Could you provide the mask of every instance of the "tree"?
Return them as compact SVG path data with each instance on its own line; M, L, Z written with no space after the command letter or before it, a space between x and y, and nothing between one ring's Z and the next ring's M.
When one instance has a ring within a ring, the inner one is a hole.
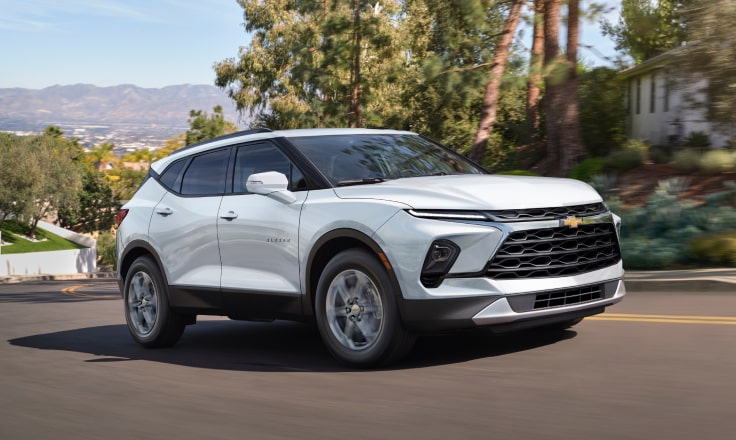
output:
M566 59L566 76L564 86L564 93L565 97L562 103L561 113L562 117L560 131L560 136L558 148L560 152L560 174L566 176L572 168L583 158L585 154L580 126L580 121L578 93L577 53L579 37L579 0L568 0Z
M558 170L560 165L560 146L559 142L562 123L561 111L563 100L563 86L566 74L566 63L560 59L559 36L560 6L560 0L544 0L544 58L545 80L544 110L545 118L545 129L547 138L545 162L546 171Z
M736 30L732 23L736 17L736 3L731 0L690 0L690 6L683 9L692 43L673 53L675 66L689 74L681 78L689 85L695 82L694 79L703 78L707 80L706 105L709 120L717 123L732 134L736 135L736 76Z
M533 31L533 41L530 55L528 80L527 83L526 118L529 132L532 133L532 138L540 139L539 132L541 128L541 122L539 108L539 101L541 94L541 85L543 81L543 77L542 73L544 61L544 40L545 36L544 31L544 0L534 0Z
M114 200L112 189L108 181L104 179L104 174L85 168L82 172L82 187L78 194L78 202L74 205L65 205L58 208L58 219L60 226L78 232L90 232L108 230L115 224L115 215L120 205Z
M502 79L510 53L511 45L521 13L521 8L525 0L514 0L512 3L491 63L488 81L486 85L481 111L479 127L472 147L468 155L471 160L481 162L486 148L487 142L493 130L497 112Z
M73 141L67 140L53 128L42 135L18 137L14 138L9 145L3 146L5 161L12 158L12 165L8 162L0 165L0 187L4 188L0 192L5 192L9 198L2 203L11 205L13 213L18 220L24 220L29 226L29 236L34 237L38 222L47 215L63 207L75 208L78 202L77 194L81 186L80 168L74 157L79 151L78 145Z
M209 115L201 110L191 110L188 122L191 128L186 132L185 145L190 145L201 142L223 135L237 131L237 126L233 123L225 120L222 107L217 104L213 109L213 114Z
M602 158L621 146L626 139L625 130L625 122L627 114L625 103L625 83L616 80L617 71L606 67L598 67L582 72L580 79L579 93L581 129L585 147L589 155Z
M0 132L0 221L9 218L19 218L26 210L26 206L34 200L34 188L35 184L34 171L38 164L29 149L19 147L24 142L24 138Z
M676 47L682 42L687 40L687 35L683 11L693 0L621 0L621 12L618 22L614 24L605 20L601 21L603 33L612 37L616 44L616 49L626 53L639 63Z

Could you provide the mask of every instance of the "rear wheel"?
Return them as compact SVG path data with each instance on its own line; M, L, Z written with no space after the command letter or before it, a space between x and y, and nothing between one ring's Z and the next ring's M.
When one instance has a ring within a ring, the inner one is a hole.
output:
M337 360L349 366L366 368L396 362L413 347L414 337L403 328L398 311L395 291L386 270L374 256L365 250L351 249L342 252L334 257L326 266L319 280L315 302L315 312L320 333L328 349Z
M135 260L127 274L124 287L125 317L131 335L140 344L147 347L165 347L174 345L182 335L185 325L185 320L170 309L165 283L156 263L150 257L144 256Z

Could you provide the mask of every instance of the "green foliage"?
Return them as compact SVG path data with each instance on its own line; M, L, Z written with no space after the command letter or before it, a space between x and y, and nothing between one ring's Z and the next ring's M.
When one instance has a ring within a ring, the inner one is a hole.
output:
M623 217L621 245L625 266L630 269L657 269L708 264L708 260L701 259L703 252L700 247L692 247L690 243L695 243L706 237L713 237L732 233L736 224L736 209L725 202L736 195L736 185L732 185L724 192L710 196L701 204L677 198L687 188L682 178L661 182L655 192L647 201L645 205L624 210L615 202L608 204Z
M99 235L96 241L98 264L100 265L111 266L115 267L117 262L116 245L116 240L115 235L111 232L107 231L99 234Z
M699 237L692 240L689 251L690 255L702 262L719 266L725 266L736 267L736 230L730 233Z
M675 153L673 157L673 162L677 170L684 173L691 173L695 171L699 168L700 153L698 151L691 149L684 149Z
M0 149L0 208L3 218L10 216L29 224L29 236L34 236L37 224L43 217L63 207L75 208L78 203L77 194L81 187L81 178L80 167L77 161L81 154L81 148L76 142L65 139L58 127L49 127L43 135L17 137L13 136L3 136Z
M82 187L78 194L78 203L74 206L63 206L58 209L58 219L60 226L78 232L91 232L110 229L115 224L115 214L119 206L113 195L112 188L109 181L105 179L103 174L85 168L82 174Z
M570 175L571 178L587 182L591 182L596 175L601 175L604 171L606 164L606 158L593 157L584 160L572 169Z
M640 151L633 149L623 149L621 150L613 151L605 158L606 168L620 173L624 173L640 166L644 163L644 157Z
M499 171L495 172L495 174L504 175L527 176L539 176L539 174L529 170L501 170L503 171Z
M683 24L683 9L692 0L621 0L621 14L616 24L603 20L601 24L604 35L611 36L616 43L616 49L627 53L638 63L655 56L675 47L681 42L687 40L686 30Z
M657 164L665 164L670 163L673 159L673 154L671 148L667 147L659 146L655 146L650 148L649 155L651 161Z
M699 162L699 168L704 172L710 174L720 174L718 173L733 171L736 167L736 154L726 150L710 150L701 156Z
M85 247L63 238L48 231L42 229L38 229L36 235L36 241L30 241L25 237L28 227L24 224L15 220L5 220L0 223L0 231L2 231L2 241L12 244L2 247L2 254L12 254L36 252L76 249L81 249Z
M706 133L701 131L692 131L688 136L685 141L685 146L692 148L706 148L711 146L710 136Z
M581 73L578 91L580 106L580 122L584 144L589 155L593 157L603 157L619 147L626 140L625 129L625 123L627 115L625 104L625 84L616 79L617 71L613 69L602 67L598 67Z
M706 97L704 106L707 110L708 120L721 125L726 130L732 130L736 123L736 114L733 110L736 106L736 65L734 61L736 57L736 28L733 24L736 19L736 3L732 0L687 0L688 7L683 10L691 43L676 52L673 64L686 73L681 79L690 84L694 76L707 79Z
M191 110L188 122L191 128L186 132L185 145L190 145L205 141L213 138L237 131L237 125L225 120L222 107L217 104L213 109L213 114L209 115L201 110Z

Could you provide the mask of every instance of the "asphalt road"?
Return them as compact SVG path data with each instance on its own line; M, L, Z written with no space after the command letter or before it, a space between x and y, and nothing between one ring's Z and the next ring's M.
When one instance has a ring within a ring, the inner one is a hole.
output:
M225 438L270 439L364 439L727 439L736 438L736 293L631 292L622 303L568 331L551 334L533 332L495 336L482 331L421 338L408 360L392 368L378 371L345 370L333 362L312 325L285 322L253 323L206 317L187 329L180 343L172 349L148 350L137 346L128 335L116 284L110 280L0 284L0 439L214 439Z

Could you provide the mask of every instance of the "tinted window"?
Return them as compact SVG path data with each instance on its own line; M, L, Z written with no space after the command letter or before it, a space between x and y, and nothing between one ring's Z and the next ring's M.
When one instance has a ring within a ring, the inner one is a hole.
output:
M306 183L302 174L277 147L269 143L258 143L245 145L238 148L236 156L236 161L234 173L233 193L247 193L246 184L247 178L253 174L271 171L275 171L286 175L289 180L289 186L290 190L306 189Z
M160 183L166 187L176 192L180 191L181 182L178 178L182 170L186 163L187 159L185 158L177 161L170 165L159 178Z
M182 184L181 193L187 195L212 195L224 193L229 155L229 149L224 149L200 155L195 157L186 171L182 180Z
M483 174L484 171L454 152L417 135L342 135L289 138L334 184L346 183L362 179L391 179L448 174Z

